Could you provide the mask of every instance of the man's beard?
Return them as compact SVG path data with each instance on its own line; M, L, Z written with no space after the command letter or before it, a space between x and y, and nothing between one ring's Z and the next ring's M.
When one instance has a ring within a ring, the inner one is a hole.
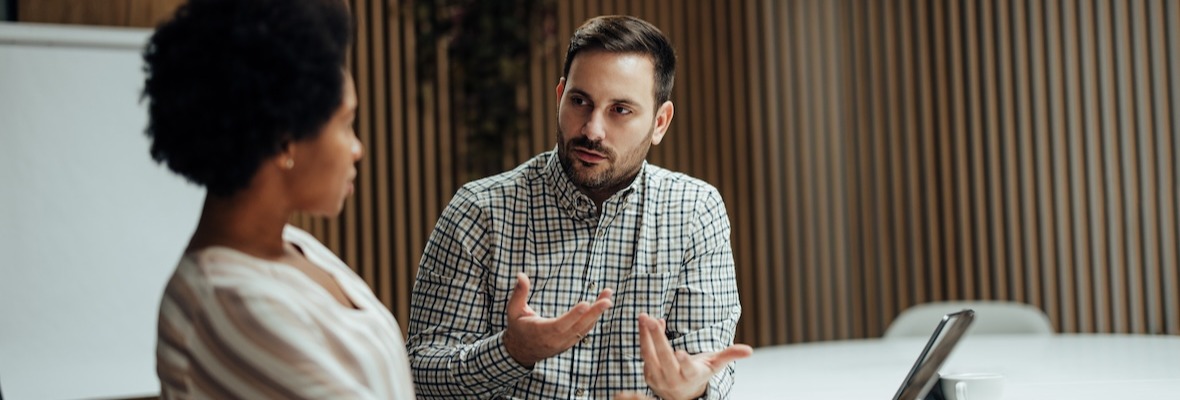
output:
M604 162L610 162L616 160L616 154L603 146L600 141L591 141L583 135L561 144L559 148L559 160L564 171L573 183L587 189L596 190L609 186L611 179L616 173L614 164L608 164L608 168L604 171L582 175L579 170L575 169L574 163L582 163L582 161L574 159L572 152L574 148L580 148L601 153L605 158ZM562 134L558 132L559 139Z
M635 170L629 171L621 171L622 164L631 160L621 159L619 154L614 151L603 146L601 141L592 141L582 135L566 142L562 142L562 133L559 127L557 134L559 144L558 149L559 161L567 177L576 185L586 190L595 191L600 191L622 186L630 183L650 148L650 139L654 131L654 127L648 134L649 140L647 148L642 151L635 166ZM597 152L603 155L608 166L606 170L588 175L581 175L579 170L575 168L575 163L583 163L571 154L574 148L579 148ZM621 157L626 158L635 154L625 154Z

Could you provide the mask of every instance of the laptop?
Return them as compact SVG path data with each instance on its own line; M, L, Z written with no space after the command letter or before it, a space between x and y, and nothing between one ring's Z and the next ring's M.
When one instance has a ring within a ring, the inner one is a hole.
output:
M974 310L965 309L960 311L946 314L941 319L893 398L893 400L926 400L939 378L938 371L947 359L953 348L957 345L967 329L974 320Z

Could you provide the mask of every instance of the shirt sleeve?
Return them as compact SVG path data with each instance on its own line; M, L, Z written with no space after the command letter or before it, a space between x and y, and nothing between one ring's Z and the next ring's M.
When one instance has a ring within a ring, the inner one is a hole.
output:
M486 268L478 261L487 250L484 236L488 229L488 220L470 200L471 193L461 189L444 211L428 241L422 257L412 293L408 348L418 399L449 399L459 397L473 397L488 398L503 392L529 373L530 369L521 366L508 353L502 339L502 332L491 325L492 318L504 318L492 310L490 295L485 289L488 284Z
M359 361L334 353L323 331L300 306L279 294L252 287L213 288L208 302L193 320L194 334L189 345L192 351L193 385L211 397L244 398L335 399L341 398L374 399L379 398L358 376Z
M683 284L677 288L668 317L668 332L675 337L671 343L674 348L682 349L691 354L720 351L733 344L736 327L741 311L736 282L735 267L730 239L731 229L725 206L718 192L710 187L697 203L690 238L692 245L690 253L685 262ZM734 368L732 363L710 379L706 395L710 399L723 399L728 397L734 381Z

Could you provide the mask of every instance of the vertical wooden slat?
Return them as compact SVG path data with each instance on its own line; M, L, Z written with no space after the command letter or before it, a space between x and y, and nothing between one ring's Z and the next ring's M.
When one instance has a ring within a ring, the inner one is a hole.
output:
M1101 55L1110 53L1110 24L1105 12L1110 9L1097 1L1093 10L1085 6L1082 11L1091 13L1083 19L1092 22L1093 39L1086 48L1094 50L1093 62L1094 78L1087 78L1094 86L1095 98L1086 115L1091 116L1092 129L1088 142L1090 149L1089 156L1092 161L1088 170L1092 183L1090 196L1093 201L1093 226L1090 246L1093 250L1092 287L1094 295L1094 332L1112 332L1113 326L1110 281L1111 252L1110 241L1112 231L1108 186L1111 167L1105 145L1105 137L1114 127L1112 87L1110 78L1112 69L1111 57Z
M955 232L956 240L946 268L949 291L948 295L953 299L970 299L975 296L970 289L970 281L966 282L959 281L959 276L967 278L971 277L970 263L972 251L971 246L971 231L965 227L970 227L970 209L968 195L969 176L966 172L966 141L968 137L965 114L965 95L962 87L952 87L950 91L949 106L950 129L945 134L950 143L950 164L944 173L948 173L951 183L943 189L948 191L953 200L945 204L952 211L953 217L946 219L946 231ZM961 83L966 79L963 75L964 70L961 10L957 1L952 1L946 4L946 19L948 19L948 43L950 58L950 71L952 83Z
M919 1L914 3L915 49L915 66L911 67L915 74L911 82L917 86L917 100L914 104L916 137L919 147L913 147L918 156L911 158L918 161L918 173L911 175L912 185L918 192L914 193L917 209L913 226L914 230L921 233L921 237L915 238L916 246L915 254L918 265L915 286L924 288L912 299L918 303L930 301L938 296L937 290L941 266L941 247L935 243L938 237L937 210L934 206L937 201L937 190L935 170L934 166L936 161L934 148L936 131L935 126L934 90L930 77L932 76L930 55L936 51L931 48L930 18L928 2Z
M964 169L958 172L961 180L960 202L964 216L961 220L966 245L963 259L964 298L988 298L989 282L984 266L989 265L987 246L987 224L983 219L986 215L984 188L986 181L983 174L984 123L982 85L978 20L979 6L975 0L964 0L961 10L965 48L964 67L966 71L961 100L960 113L962 131L956 133L960 140L956 142L957 154L964 156L959 165Z
M1152 266L1155 277L1149 280L1156 290L1148 300L1154 307L1154 312L1151 313L1155 326L1149 328L1150 332L1162 333L1167 331L1167 319L1169 306L1164 299L1167 288L1166 283L1168 264L1166 238L1171 227L1172 210L1175 206L1175 201L1164 195L1172 191L1167 183L1172 176L1168 159L1170 152L1161 152L1160 148L1169 149L1172 142L1163 134L1171 131L1171 126L1168 113L1171 108L1166 89L1171 85L1165 73L1167 55L1165 44L1164 22L1161 17L1165 11L1162 0L1155 0L1148 3L1145 18L1148 22L1150 65L1150 83L1153 132L1147 132L1154 144L1146 150L1153 155L1154 162L1151 167L1157 175L1152 181L1153 193L1152 201L1157 210L1157 228L1154 232L1157 247L1153 250L1155 261Z
M643 13L644 19L656 25L673 41L672 45L679 55L681 44L677 42L678 37L673 38L673 30L674 24L671 18L671 13L663 10L668 10L670 0L658 0L654 1L637 2L643 4ZM653 150L648 159L657 165L665 166L674 165L670 158L673 153L674 146L664 144ZM679 126L684 124L685 118L678 109L674 116L672 123L667 132L675 136ZM675 107L681 104L677 102L679 87L684 84L682 79L677 79L674 86L672 100ZM751 323L751 319L745 319L742 323L743 325ZM677 69L677 76L682 66L678 62ZM743 299L743 304L749 304L749 302ZM674 142L680 140L676 138L671 138Z
M892 15L897 6L897 1L880 2L881 36L882 52L880 60L882 65L877 94L874 98L882 105L875 113L882 130L879 135L880 143L874 147L880 150L877 160L882 178L878 183L878 198L881 204L884 218L878 222L881 227L884 268L893 289L893 296L882 303L887 306L883 315L895 315L909 303L910 289L906 275L909 267L904 244L905 228L904 223L905 203L902 197L904 192L902 162L899 139L902 135L899 114L900 104L897 96L900 92L897 79L892 78L899 72L897 52L898 40L896 22Z
M1126 55L1117 53L1117 49L1123 49L1127 47L1120 37L1119 32L1121 24L1117 24L1114 15L1115 1L1101 1L1095 13L1098 18L1099 42L1099 52L1109 56L1101 58L1102 104L1103 131L1102 140L1105 187L1108 188L1104 194L1107 206L1108 238L1104 245L1108 250L1108 267L1104 272L1108 282L1104 289L1107 298L1111 299L1108 311L1109 323L1105 328L1110 332L1127 332L1128 326L1125 311L1127 302L1126 291L1122 289L1125 266L1124 236L1125 232L1122 209L1123 203L1121 193L1124 189L1121 177L1121 161L1118 137L1124 107L1119 88L1123 87L1119 81L1121 67L1118 60Z
M1020 214L1020 157L1017 149L1019 116L1015 91L1017 66L1015 61L1024 59L1017 51L1014 43L1018 41L1015 30L1023 21L1017 21L1009 0L996 0L997 44L997 56L999 60L999 102L1002 108L1000 114L1002 119L997 126L1002 144L1002 163L995 166L1003 171L1004 193L1003 206L1006 229L996 231L1004 236L1002 247L1007 250L1003 259L1008 268L1004 273L1006 278L1002 286L1006 288L998 297L1018 301L1023 301L1023 272L1026 268L1023 251L1024 247L1022 220Z
M1005 192L1003 169L1003 135L999 101L999 92L1004 82L999 78L998 65L998 40L1001 34L997 29L997 20L1004 17L995 15L995 0L981 0L977 6L980 17L979 33L982 70L981 83L983 90L983 111L980 115L982 129L978 134L983 143L979 163L981 167L978 174L983 192L978 194L977 198L987 203L978 208L985 218L980 218L979 238L988 242L988 250L981 254L979 272L984 278L980 298L993 299L1007 299L1008 252L1005 233L1008 229L1004 206Z
M800 258L803 265L818 265L817 252L817 218L815 195L816 174L814 149L816 132L815 113L816 104L810 101L797 103L798 111L796 117L798 121L797 144L798 165L795 190L797 191L801 213L798 223L804 233L800 235ZM802 55L800 64L796 74L797 97L806 93L813 96L816 91L814 77L817 73L814 60L819 57L815 25L815 2L804 2L796 10L797 35L796 42ZM807 303L804 313L808 321L805 332L808 341L821 340L824 334L825 322L820 319L824 305L823 297L824 292L821 280L824 270L804 268L800 272L800 279Z
M745 166L750 172L740 184L750 195L749 201L753 208L744 214L751 227L754 257L751 265L746 267L743 301L744 309L742 326L746 342L764 342L783 341L773 329L774 321L787 321L786 314L779 312L783 304L773 302L769 294L770 271L776 268L769 251L773 233L766 218L756 217L770 215L769 199L771 195L766 180L766 168L757 167L769 165L765 156L767 124L763 117L770 108L767 101L770 96L763 96L763 83L768 87L775 87L774 76L764 66L768 58L755 46L743 47L743 57L737 58L747 66L745 70L743 106L738 109L747 109L749 137L748 161ZM744 39L752 43L765 43L773 40L773 36L767 36L762 16L768 13L765 2L751 2L746 4L741 15Z
M371 40L374 45L372 64L373 71L371 85L381 91L374 97L374 110L390 110L376 119L373 126L375 139L372 153L376 160L377 182L374 192L377 212L370 228L373 242L365 248L373 249L369 259L377 270L376 292L384 303L392 309L395 315L403 319L408 318L408 311L399 308L394 287L397 272L404 268L403 259L394 256L396 250L405 246L403 241L391 242L396 230L391 227L391 221L396 221L404 226L404 215L393 216L402 208L391 208L386 206L396 194L395 187L404 182L404 175L398 173L397 167L390 168L391 164L396 165L404 151L398 148L404 135L390 135L395 126L399 127L403 117L400 100L404 90L400 80L402 75L400 65L388 61L403 54L396 34L387 40L387 32L397 26L396 20L390 22L386 2L371 2L371 22L374 27Z
M858 127L857 106L858 91L852 83L858 81L859 70L850 66L858 64L857 51L855 44L859 42L859 30L854 17L859 6L850 1L840 2L835 17L840 19L842 28L839 32L840 37L839 46L844 50L839 54L844 61L840 76L841 83L840 100L841 108L850 111L841 113L840 124L843 133L840 138L839 156L844 162L842 181L839 190L845 205L846 230L841 233L841 240L847 241L846 251L839 256L848 273L847 284L849 292L846 297L850 303L850 326L854 337L862 337L868 334L869 327L865 317L870 312L868 305L869 299L866 287L866 277L863 260L861 227L859 178L861 174L855 143L855 136L851 134Z
M1161 187L1159 191L1161 208L1162 278L1163 305L1165 317L1165 331L1172 334L1180 333L1180 267L1180 171L1180 164L1176 158L1180 153L1180 1L1169 1L1152 9L1158 40L1155 46L1162 56L1157 57L1155 78L1157 91L1157 115L1160 120L1157 124L1159 141L1157 148L1161 174L1159 180Z
M928 168L932 171L936 180L932 186L939 189L929 211L938 215L932 221L936 221L934 231L938 233L931 241L931 245L937 249L933 261L941 267L932 272L931 281L934 282L930 298L934 300L948 299L954 293L953 286L946 283L954 281L955 273L952 260L956 257L953 225L949 224L954 215L951 206L951 188L950 167L948 163L951 131L951 121L949 117L949 90L950 84L947 71L948 67L949 53L946 42L948 35L943 1L931 1L930 6L930 13L933 41L932 46L934 91L931 95L936 105L931 114L938 115L937 125L932 136L932 158Z
M440 60L435 69L436 82L428 87L420 84L422 96L422 125L419 135L422 139L419 152L428 157L422 160L420 174L425 177L419 190L419 196L423 203L418 217L421 222L420 229L422 241L411 247L407 248L405 254L400 256L399 266L394 269L398 272L393 278L399 299L400 311L409 317L409 297L415 277L414 267L420 260L420 255L425 247L425 238L433 227L444 206L438 193L441 180L436 178L440 175L439 163L449 162L439 145L439 138L442 134L442 121L447 119L442 116L448 102L449 97L445 95L449 90L450 77L445 66L449 63L449 56L445 47L440 44L434 49ZM414 64L413 58L406 60L404 55L416 53L415 31L412 22L404 18L406 10L399 1L392 6L398 9L390 18L398 20L404 26L408 25L412 29L403 29L406 51L395 53L403 55L396 60L403 65ZM520 135L520 143L528 144L527 135ZM514 104L523 99L504 99ZM410 82L420 81L416 78ZM407 190L410 194L415 191Z
M845 231L847 208L843 207L844 189L846 183L842 148L844 144L844 128L841 123L840 109L843 99L840 82L843 77L842 68L825 68L825 90L828 94L824 109L826 116L826 129L819 133L828 139L826 146L820 152L827 165L824 194L821 204L830 205L831 209L823 214L829 218L823 224L832 231L823 235L829 240L822 265L831 265L834 290L832 294L834 306L835 332L829 339L847 339L854 336L851 321L854 315L852 311L849 284L850 275L847 263L847 243ZM827 66L841 65L840 38L840 22L838 18L843 2L826 2L823 8L823 16L825 39L823 45L826 56L824 61Z
M375 108L373 97L377 95L373 92L371 63L373 55L380 51L371 41L371 29L380 29L379 25L375 27L370 26L370 13L367 1L359 0L352 5L354 16L356 37L355 42L358 53L354 76L358 97L358 109L357 126L362 142L366 143L366 158L361 161L358 173L358 182L356 186L356 196L359 200L360 208L359 234L357 238L362 254L356 259L351 260L353 267L358 269L362 278L371 285L376 284L375 261L369 252L375 247L372 234L376 211L373 202L372 193L379 180L373 176L381 169L373 167L380 158L373 128L373 121L382 117L385 110Z
M1155 167L1155 120L1153 116L1154 106L1152 96L1151 71L1153 55L1148 31L1150 27L1145 1L1131 3L1131 17L1133 25L1135 64L1135 118L1137 122L1136 145L1134 149L1136 162L1135 171L1139 185L1140 212L1137 219L1142 222L1138 229L1141 252L1136 261L1141 264L1134 289L1142 303L1134 312L1143 317L1136 327L1136 332L1159 332L1158 322L1162 319L1161 304L1155 300L1160 297L1157 284L1159 280L1159 216L1157 200L1157 171Z
M1136 46L1135 29L1131 16L1130 5L1124 2L1115 2L1114 17L1117 35L1122 46L1117 46L1119 72L1120 134L1118 138L1120 155L1119 173L1122 177L1123 188L1121 192L1123 203L1122 209L1126 240L1129 244L1124 247L1124 264L1120 275L1124 282L1117 288L1125 298L1125 315L1126 331L1134 332L1142 326L1143 320L1141 312L1143 303L1140 296L1142 289L1140 278L1142 267L1140 247L1134 244L1141 240L1140 222L1137 217L1140 211L1140 189L1136 175L1138 172L1136 158L1139 129L1136 117L1137 98L1135 54L1134 50Z
M926 291L924 282L926 269L923 245L922 216L920 182L921 169L919 165L921 154L918 144L918 137L921 133L918 114L917 82L925 77L915 77L916 69L913 60L916 52L913 46L914 30L922 25L912 20L911 1L902 1L895 7L898 29L899 56L898 61L898 103L901 109L896 112L899 140L897 146L903 154L899 170L895 175L899 177L896 189L904 200L895 205L895 209L900 209L899 216L905 217L896 224L895 230L901 233L897 236L905 240L897 245L904 253L899 269L903 274L901 281L907 293L903 302L898 307L904 307L925 301Z
M784 200L785 194L782 185L784 179L781 164L784 160L781 143L786 129L781 117L789 108L790 99L782 95L789 84L789 77L783 73L782 66L792 59L786 35L790 22L786 16L785 7L780 1L764 0L760 5L762 9L759 26L765 29L763 36L768 44L782 51L766 52L763 61L763 69L766 74L766 85L769 89L764 93L766 126L764 131L765 145L757 154L769 168L764 169L767 176L763 182L767 189L768 203L783 205L769 207L770 221L783 221L779 223L766 223L768 236L778 241L769 246L770 253L767 271L762 275L767 279L758 281L759 299L766 299L776 306L761 310L756 315L764 318L768 327L760 330L760 335L767 335L774 343L788 343L795 337L790 333L798 324L801 317L796 311L797 304L790 300L794 295L784 278L792 268L788 261L787 250L791 244L787 237L788 226L786 215L791 211ZM779 24L787 25L777 30L768 29Z
M1041 264L1039 247L1036 243L1037 231L1035 200L1037 196L1033 162L1033 151L1032 140L1035 135L1034 126L1035 114L1032 110L1033 100L1030 87L1033 81L1030 58L1031 47L1029 43L1032 37L1027 8L1023 2L1013 2L1013 16L1016 69L1016 101L1019 114L1017 131L1019 140L1017 170L1022 172L1020 176L1020 211L1022 244L1024 251L1022 261L1023 269L1017 272L1021 279L1022 285L1018 286L1019 293L1013 299L1038 305L1036 288L1038 284L1037 266Z
M1065 171L1064 160L1068 155L1063 151L1066 147L1063 85L1062 78L1065 74L1061 58L1062 44L1060 23L1061 19L1057 0L1045 0L1043 15L1045 23L1044 31L1047 60L1044 101L1048 112L1045 148L1042 153L1047 157L1043 165L1042 175L1044 214L1045 222L1043 235L1047 248L1043 274L1045 293L1043 306L1057 323L1058 330L1072 332L1072 319L1061 299L1069 288L1065 283L1071 255L1068 231L1069 216L1068 181L1064 176Z
M755 6L749 2L740 2L731 5L726 23L730 31L733 54L728 58L732 64L732 73L728 75L734 92L732 96L733 104L730 111L734 116L731 128L737 142L733 151L731 173L736 184L727 201L735 203L736 212L731 212L731 225L736 232L741 232L734 239L738 248L734 250L740 262L737 266L738 279L743 282L750 282L759 266L766 266L757 252L759 239L763 235L757 230L756 215L762 215L758 197L742 195L755 192L751 177L755 171L749 161L755 150L751 145L752 139L762 134L749 128L754 115L749 111L752 106L749 82L756 79L756 70L752 74L750 68L757 65L749 59L749 44L756 36L750 35L747 20L747 9ZM751 342L755 332L755 319L746 317L740 320L740 335L743 342ZM743 304L752 305L749 295L741 296ZM717 136L725 136L724 132L716 132Z
M1049 75L1056 72L1050 70L1046 56L1047 29L1044 25L1044 2L1039 0L1029 1L1028 10L1030 25L1032 80L1032 104L1034 160L1032 166L1036 201L1033 205L1036 211L1037 232L1033 246L1038 249L1039 259L1036 260L1039 272L1033 275L1036 279L1031 285L1031 299L1048 313L1051 320L1056 321L1060 320L1053 293L1055 293L1054 275L1051 271L1056 270L1056 251L1053 245L1055 236L1052 196L1050 137L1051 130L1050 105Z
M709 177L703 174L706 162L704 148L698 135L703 126L707 111L703 106L706 100L704 93L708 81L703 72L707 68L703 60L705 48L702 44L705 36L702 24L701 1L683 4L684 14L685 38L693 46L685 46L684 55L683 76L688 78L680 92L685 95L684 103L688 113L686 120L688 124L681 127L681 135L680 140L684 145L681 156L678 160L689 174L709 181ZM688 159L697 161L689 163Z
M1068 207L1068 213L1059 211L1060 239L1066 247L1062 252L1063 260L1058 274L1061 285L1060 299L1063 317L1061 323L1063 331L1078 332L1087 318L1080 313L1082 306L1079 301L1086 286L1089 261L1086 256L1088 231L1085 165L1083 144L1085 131L1081 111L1084 87L1080 77L1080 63L1070 61L1080 59L1079 51L1078 12L1074 3L1066 1L1060 4L1062 60L1064 70L1061 93L1064 105L1062 110L1064 126L1060 130L1065 143L1058 144L1058 152L1064 154L1058 158L1058 178L1064 181L1065 190L1059 192L1067 200L1058 200L1063 209Z
M790 327L792 340L801 341L806 337L806 328L809 322L805 310L805 289L801 243L802 219L799 209L800 205L797 177L797 163L799 152L798 106L794 100L798 83L795 69L803 58L802 53L800 14L798 3L780 4L780 22L786 24L788 29L783 29L781 33L784 44L790 47L784 52L789 54L789 62L778 66L783 77L778 95L784 99L784 111L781 115L783 134L786 138L782 143L781 151L782 163L780 167L783 173L781 182L783 186L787 214L785 228L786 247L788 260L784 265L790 273L783 276L785 285L780 286L789 289L792 321Z
M401 80L404 90L400 95L404 98L401 104L405 111L405 122L402 123L407 132L404 151L406 151L404 160L407 190L400 194L408 198L404 225L408 227L407 240L394 252L394 259L407 265L417 262L417 257L425 246L425 237L433 226L435 216L425 216L421 189L428 177L422 175L421 141L423 112L416 101L412 101L408 93L417 93L420 87L417 70L417 63L411 60L403 63ZM399 4L395 4L389 15L389 19L397 23L390 33L393 38L397 38L403 49L402 54L416 54L415 26L412 22L412 14L406 12ZM409 315L409 295L413 277L403 269L401 274L394 281L395 296L400 300L395 310L400 315Z
M697 2L698 24L695 30L699 31L702 48L698 55L697 64L704 67L698 69L698 79L687 84L704 89L697 97L691 100L695 114L700 114L700 124L694 125L693 134L698 163L704 164L706 170L696 174L722 191L730 184L724 177L723 165L725 156L718 153L720 132L726 132L721 125L723 111L720 110L720 93L721 73L720 44L725 43L720 37L720 31L713 6L714 2Z
M825 67L828 61L830 49L826 38L832 34L824 16L827 8L832 7L830 2L812 3L809 13L812 53L810 59L812 73L808 80L811 84L813 127L808 134L812 144L807 146L810 172L804 172L811 180L808 198L812 203L809 220L814 224L808 229L810 259L813 265L831 265L831 210L830 185L839 180L832 176L827 148L834 132L829 124L827 106L831 102L832 94L828 85L828 75L832 72ZM836 306L839 301L834 296L834 275L839 268L816 269L815 288L821 300L815 307L814 314L820 329L819 340L834 340L836 326Z
M1074 172L1084 176L1085 193L1075 194L1086 198L1086 214L1078 217L1087 221L1083 226L1088 234L1077 237L1078 271L1080 277L1077 288L1078 298L1079 331L1086 332L1100 331L1106 324L1105 312L1108 302L1101 285L1106 282L1104 277L1106 228L1105 203L1101 191L1103 185L1102 160L1099 150L1101 112L1098 104L1100 90L1097 70L1099 66L1096 54L1096 33L1097 29L1092 2L1081 2L1078 8L1078 27L1081 76L1077 83L1081 88L1081 103L1079 123L1083 137L1075 139L1082 142L1083 154L1077 158L1084 160L1084 165Z
M885 179L884 169L880 164L884 147L880 143L884 136L884 129L880 119L883 114L884 101L879 88L884 79L879 68L868 69L862 89L862 115L867 115L862 126L864 131L858 138L861 160L865 163L861 166L865 179L860 182L864 191L862 197L864 209L862 215L866 235L864 243L865 251L865 269L875 284L870 292L875 304L869 310L867 318L870 325L881 325L883 320L892 316L892 302L894 294L888 240L888 225L882 222L888 211L880 192ZM871 1L863 7L863 22L865 29L861 36L867 39L867 64L880 65L883 51L879 43L871 40L878 39L880 12L877 7L880 3Z

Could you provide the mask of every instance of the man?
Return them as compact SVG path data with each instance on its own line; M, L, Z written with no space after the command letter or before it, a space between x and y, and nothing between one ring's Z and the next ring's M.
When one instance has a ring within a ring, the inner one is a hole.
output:
M699 180L645 163L650 146L661 143L675 112L670 100L676 57L666 37L655 27L634 17L607 16L590 19L574 33L566 56L563 77L557 85L559 123L556 150L543 153L511 171L464 185L445 209L424 251L412 297L409 350L419 398L608 398L620 392L645 392L664 399L725 398L734 381L730 361L750 355L749 346L731 344L740 313L727 212L716 189Z

